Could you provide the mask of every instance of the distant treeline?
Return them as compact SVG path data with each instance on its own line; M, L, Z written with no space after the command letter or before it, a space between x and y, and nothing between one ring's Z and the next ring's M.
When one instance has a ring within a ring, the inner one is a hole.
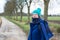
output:
M9 16L9 15L4 13L0 13L0 16ZM23 16L27 16L29 14L25 13L22 13ZM59 16L60 18L60 15L47 15L50 16ZM20 16L20 13L17 13L18 16ZM11 16L15 16L17 15L13 15ZM31 13L30 16L32 15ZM41 16L43 16L42 14Z
M0 16L9 16L9 14L1 13L0 12ZM27 16L29 14L25 13L22 13L23 16ZM17 13L18 16L20 16L20 13ZM17 16L15 15L10 15L13 16ZM31 13L30 16L32 15Z

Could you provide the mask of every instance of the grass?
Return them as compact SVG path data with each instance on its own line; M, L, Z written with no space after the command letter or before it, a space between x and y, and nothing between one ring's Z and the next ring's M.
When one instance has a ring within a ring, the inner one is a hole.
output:
M60 17L48 17L48 20L51 20L60 21ZM26 22L27 20L28 22L28 17L27 16L23 16L22 21ZM20 16L18 16L18 21L20 21ZM30 19L31 21L31 16ZM14 18L14 17L13 16L13 18Z
M55 28L60 27L60 24L55 23L51 23L50 21L49 25L50 27L54 27Z
M60 17L48 17L48 20L51 20L60 21Z
M30 28L29 29L29 24L26 24L27 20L27 16L24 16L22 20L22 22L20 22L20 17L18 17L18 21L12 19L8 19L17 25L21 28L22 28L25 33L27 34L28 33ZM60 27L60 25L55 23L50 23L49 21L49 26L52 27L56 28ZM60 18L60 17L52 17L48 17L49 20L60 20L59 18ZM52 19L55 18L57 19ZM13 16L13 18L14 18L14 17ZM30 18L31 20L31 17Z
M28 21L28 17L27 16L23 16L22 21L24 22ZM20 21L20 16L16 17L19 19L16 20ZM13 17L12 17L13 19L15 18ZM31 16L30 19L31 21Z

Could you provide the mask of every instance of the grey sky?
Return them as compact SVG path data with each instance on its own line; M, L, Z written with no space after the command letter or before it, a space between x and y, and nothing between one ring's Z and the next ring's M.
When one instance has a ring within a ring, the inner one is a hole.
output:
M4 6L6 2L5 0L0 0L0 13L4 11Z
M59 15L60 15L60 0L52 0L54 1L50 0L49 8L48 13L54 15L54 14ZM44 11L43 12L44 8L43 1L40 1L40 3L34 3L36 4L32 3L31 8L31 12L38 7L40 7L42 9L42 13L41 11L42 15ZM6 2L5 0L0 0L0 13L3 12L4 12L4 6ZM27 14L27 6L24 6L23 12L26 12ZM35 2L36 2L36 1L35 0Z

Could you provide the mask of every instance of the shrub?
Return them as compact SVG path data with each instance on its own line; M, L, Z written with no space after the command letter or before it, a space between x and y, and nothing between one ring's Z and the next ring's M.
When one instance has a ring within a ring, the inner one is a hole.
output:
M57 27L57 33L60 33L60 27Z

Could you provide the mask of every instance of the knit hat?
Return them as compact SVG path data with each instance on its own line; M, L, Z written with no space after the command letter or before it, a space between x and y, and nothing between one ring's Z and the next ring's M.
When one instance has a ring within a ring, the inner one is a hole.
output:
M33 14L38 14L39 17L41 14L41 8L38 8L31 13Z

